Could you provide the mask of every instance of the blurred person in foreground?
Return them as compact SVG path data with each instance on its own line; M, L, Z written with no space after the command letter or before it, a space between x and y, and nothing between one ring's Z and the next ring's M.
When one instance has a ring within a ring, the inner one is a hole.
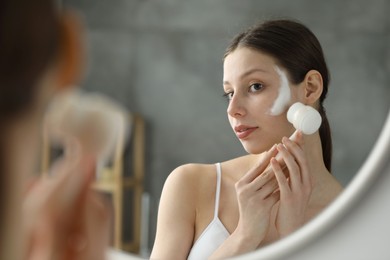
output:
M96 259L104 259L109 238L109 216L104 201L89 188L94 176L96 158L83 151L77 141L73 140L71 145L74 153L55 163L51 170L50 178L31 181L32 176L37 174L37 163L42 123L46 107L56 93L76 84L81 74L83 56L80 24L76 16L70 12L59 11L53 0L1 0L0 5L0 179L0 259Z

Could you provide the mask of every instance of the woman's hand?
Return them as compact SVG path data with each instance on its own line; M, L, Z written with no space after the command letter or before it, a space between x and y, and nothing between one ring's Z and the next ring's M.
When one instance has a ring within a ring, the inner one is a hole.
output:
M237 182L235 187L237 195L239 210L239 220L237 228L235 232L239 232L240 236L247 245L249 247L253 247L250 249L256 249L266 235L269 227L270 221L271 209L279 199L279 193L274 191L278 189L278 184L271 171L264 172L268 165L272 157L276 155L276 151L275 146L266 152L259 164L254 167L248 172Z
M23 227L25 234L26 255L25 259L34 260L48 260L56 259L60 260L93 259L105 259L106 249L109 241L109 220L107 208L102 198L89 189L94 175L95 161L86 157L79 159L72 159L66 158L56 164L52 172L53 178L38 180L27 193L23 206Z
M276 147L282 159L286 166L285 170L287 173L285 174L282 169L281 164L274 158L271 159L271 165L278 183L280 191L280 201L275 222L276 228L279 234L280 238L284 237L296 230L304 224L306 212L312 189L312 184L311 177L304 149L304 143L302 133L298 133L296 143L284 137L282 141L284 145L280 144Z

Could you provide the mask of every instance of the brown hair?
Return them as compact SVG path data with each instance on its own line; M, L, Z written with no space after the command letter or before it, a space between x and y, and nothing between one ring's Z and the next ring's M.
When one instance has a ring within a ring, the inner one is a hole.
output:
M268 54L275 58L279 64L287 70L290 81L294 84L301 83L309 70L317 70L321 75L323 79L323 91L319 100L319 111L323 120L319 130L322 146L323 160L328 171L331 172L332 148L332 142L330 126L323 104L327 95L330 76L321 46L315 35L305 26L297 21L287 20L271 20L250 28L246 31L237 35L232 41L225 52L225 57L241 46L248 47Z
M58 15L55 4L52 0L2 0L0 3L0 229L2 230L4 223L3 215L7 200L7 184L8 166L7 149L6 145L7 139L7 132L11 123L31 109L34 104L38 83L49 65L54 59L59 50L60 36L60 24Z

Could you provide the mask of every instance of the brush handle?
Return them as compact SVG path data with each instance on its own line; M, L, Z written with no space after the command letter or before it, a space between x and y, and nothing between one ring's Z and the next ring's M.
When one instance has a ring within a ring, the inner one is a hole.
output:
M297 141L297 137L298 131L297 129L289 138L291 140L295 142ZM276 160L280 161L281 157L280 153L277 153L275 157Z

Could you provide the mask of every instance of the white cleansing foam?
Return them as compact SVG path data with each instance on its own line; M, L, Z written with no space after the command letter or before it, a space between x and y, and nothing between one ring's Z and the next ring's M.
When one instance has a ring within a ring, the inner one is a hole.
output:
M278 73L280 81L279 93L276 99L275 99L274 103L269 112L270 115L276 116L282 114L286 109L290 101L291 97L291 93L287 76L285 72L281 70L278 66L275 66L275 71Z

